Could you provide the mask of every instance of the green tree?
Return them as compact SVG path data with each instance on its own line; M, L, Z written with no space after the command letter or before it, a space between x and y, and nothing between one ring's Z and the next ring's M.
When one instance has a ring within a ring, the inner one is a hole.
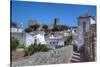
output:
M27 28L26 27L25 32L29 33L33 31L32 30L31 28Z
M67 30L68 28L68 26L62 25L56 25L52 30L52 31L56 31Z
M68 28L68 26L62 25L60 25L59 28L61 30L67 30Z
M32 25L29 27L33 30L31 31L35 31L41 26L39 24L34 24L36 25Z
M51 30L54 31L59 31L59 26L58 25L56 26Z
M11 37L11 51L16 50L19 45L19 40L15 39L17 38Z
M41 27L46 31L48 30L48 24L47 26L46 24Z

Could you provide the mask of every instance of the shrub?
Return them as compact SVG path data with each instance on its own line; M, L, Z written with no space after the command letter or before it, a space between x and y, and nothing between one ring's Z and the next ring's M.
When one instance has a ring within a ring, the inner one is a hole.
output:
M73 50L76 51L77 51L77 48L79 48L75 45L73 45Z
M72 45L72 40L73 42L72 36L73 35L65 37L63 38L65 39L64 43L65 47L67 45Z
M37 45L32 44L32 46L31 44L28 48L28 55L35 54L33 53L37 52L37 47L38 49Z
M44 44L41 45L40 43L38 46L38 48L39 46L38 51L45 52L51 50Z
M67 46L68 45L72 45L72 41L70 41L66 40L65 42L64 40L64 45Z
M63 47L65 46L56 46L54 47L59 48Z
M17 38L12 37L11 40L11 51L16 50L19 45L19 40L15 39Z
M22 48L25 49L25 45L24 44L20 44L19 43L18 48Z
M46 45L36 44L32 44L27 48L25 50L26 55L31 55L37 52L46 52L50 50L49 47L48 49Z

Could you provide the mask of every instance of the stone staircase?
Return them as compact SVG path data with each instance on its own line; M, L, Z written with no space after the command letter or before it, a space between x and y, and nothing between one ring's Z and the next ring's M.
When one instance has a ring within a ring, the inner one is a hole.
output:
M76 63L81 61L80 58L80 53L76 52L73 52L73 54L70 62L72 63Z

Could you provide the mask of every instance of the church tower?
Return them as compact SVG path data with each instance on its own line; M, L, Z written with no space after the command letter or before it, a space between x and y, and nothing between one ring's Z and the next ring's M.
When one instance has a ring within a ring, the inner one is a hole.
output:
M95 24L95 22L94 17L89 14L90 13L86 13L83 15L78 17L78 32L79 38L79 42L80 48L83 44L84 46L84 34L90 32L90 26L91 24Z

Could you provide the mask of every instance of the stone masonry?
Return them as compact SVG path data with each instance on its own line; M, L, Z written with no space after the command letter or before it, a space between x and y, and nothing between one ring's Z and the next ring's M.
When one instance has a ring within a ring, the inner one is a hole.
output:
M48 52L41 52L33 54L32 56L26 57L16 61L13 61L12 64L13 67L18 66L27 66L31 65L29 66L34 65L40 65L51 64L55 64L68 63L70 62L73 52L73 46L67 46L65 47L60 48L52 50L51 50Z

